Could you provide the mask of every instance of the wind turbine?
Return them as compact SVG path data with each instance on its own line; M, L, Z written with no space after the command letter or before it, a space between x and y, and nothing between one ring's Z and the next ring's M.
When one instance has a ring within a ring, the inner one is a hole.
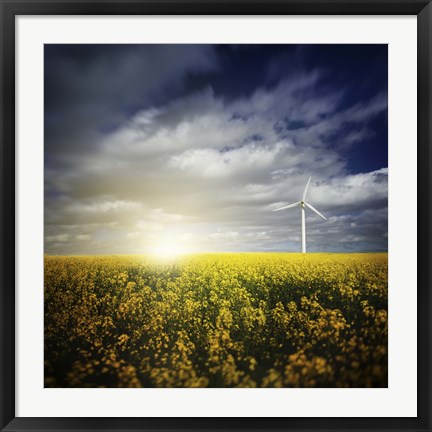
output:
M302 237L302 253L306 253L306 236L305 213L305 207L307 207L313 211L325 220L327 220L323 215L310 204L305 201L309 186L310 185L311 177L309 177L301 199L301 201L281 207L272 211L278 211L294 207L300 206L301 210L301 215Z

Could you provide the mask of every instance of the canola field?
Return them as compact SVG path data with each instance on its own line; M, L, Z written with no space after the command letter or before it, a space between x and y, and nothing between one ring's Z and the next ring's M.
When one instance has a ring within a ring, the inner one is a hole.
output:
M163 261L146 256L77 256L73 257L45 256L44 300L45 330L45 387L387 387L387 348L388 328L387 315L388 281L387 254L311 254L269 253L225 253L188 255Z

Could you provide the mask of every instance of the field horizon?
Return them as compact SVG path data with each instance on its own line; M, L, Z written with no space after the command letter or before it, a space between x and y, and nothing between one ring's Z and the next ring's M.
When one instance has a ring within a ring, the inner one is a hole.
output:
M364 254L376 255L383 254L388 255L388 251L367 251L345 252L334 252L330 251L322 252L306 252L308 253L285 251L202 251L198 252L184 252L177 254L168 254L166 255L174 258L184 256L198 255L237 254L281 254L305 256L310 255L366 255ZM86 257L99 256L103 257L116 256L142 256L149 257L159 255L156 253L116 253L94 254L60 254L44 253L44 256L55 257Z

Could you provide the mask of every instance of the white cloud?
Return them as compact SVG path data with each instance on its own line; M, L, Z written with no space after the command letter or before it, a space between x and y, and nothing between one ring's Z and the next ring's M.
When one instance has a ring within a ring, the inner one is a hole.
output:
M249 232L247 235L247 237L252 238L256 240L264 240L271 239L271 236L265 231L261 231L263 232Z
M57 234L59 235L46 236L45 239L48 242L67 242L70 238L71 237L67 234Z
M229 231L227 232L217 232L210 234L210 238L215 239L226 239L233 240L238 238L239 236L239 232L235 231Z
M387 201L388 187L388 168L382 168L382 169L370 172L336 177L324 183L316 185L316 187L312 188L307 198L316 203L330 208L351 206L353 208L357 208L363 206L367 208L370 204Z
M251 144L236 148L229 149L222 151L209 148L189 150L177 156L170 157L169 166L197 175L205 177L226 177L242 172L248 173L252 170L255 174L258 171L268 171L277 160L278 157L285 157L284 150L288 149L290 144L280 143L273 145L265 146L257 144Z
M136 239L141 237L141 233L139 232L129 232L128 234L127 232L126 238L129 239Z
M76 204L73 208L78 211L84 213L95 213L120 212L128 211L133 210L138 208L142 205L137 202L122 200L116 200L112 201L107 201L88 203L80 203Z
M148 217L152 220L158 221L160 223L169 223L182 221L184 218L184 216L179 214L169 213L165 212L162 208L159 208L151 210Z
M161 231L165 228L160 224L155 222L149 222L142 220L140 220L139 222L138 220L137 227L140 229L144 231Z

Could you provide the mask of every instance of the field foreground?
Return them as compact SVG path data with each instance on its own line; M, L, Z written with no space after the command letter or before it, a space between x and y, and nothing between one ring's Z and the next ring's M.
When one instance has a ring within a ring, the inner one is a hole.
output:
M387 254L312 254L264 253L228 253L191 255L160 262L145 256L127 256L45 257L45 387L387 387Z

